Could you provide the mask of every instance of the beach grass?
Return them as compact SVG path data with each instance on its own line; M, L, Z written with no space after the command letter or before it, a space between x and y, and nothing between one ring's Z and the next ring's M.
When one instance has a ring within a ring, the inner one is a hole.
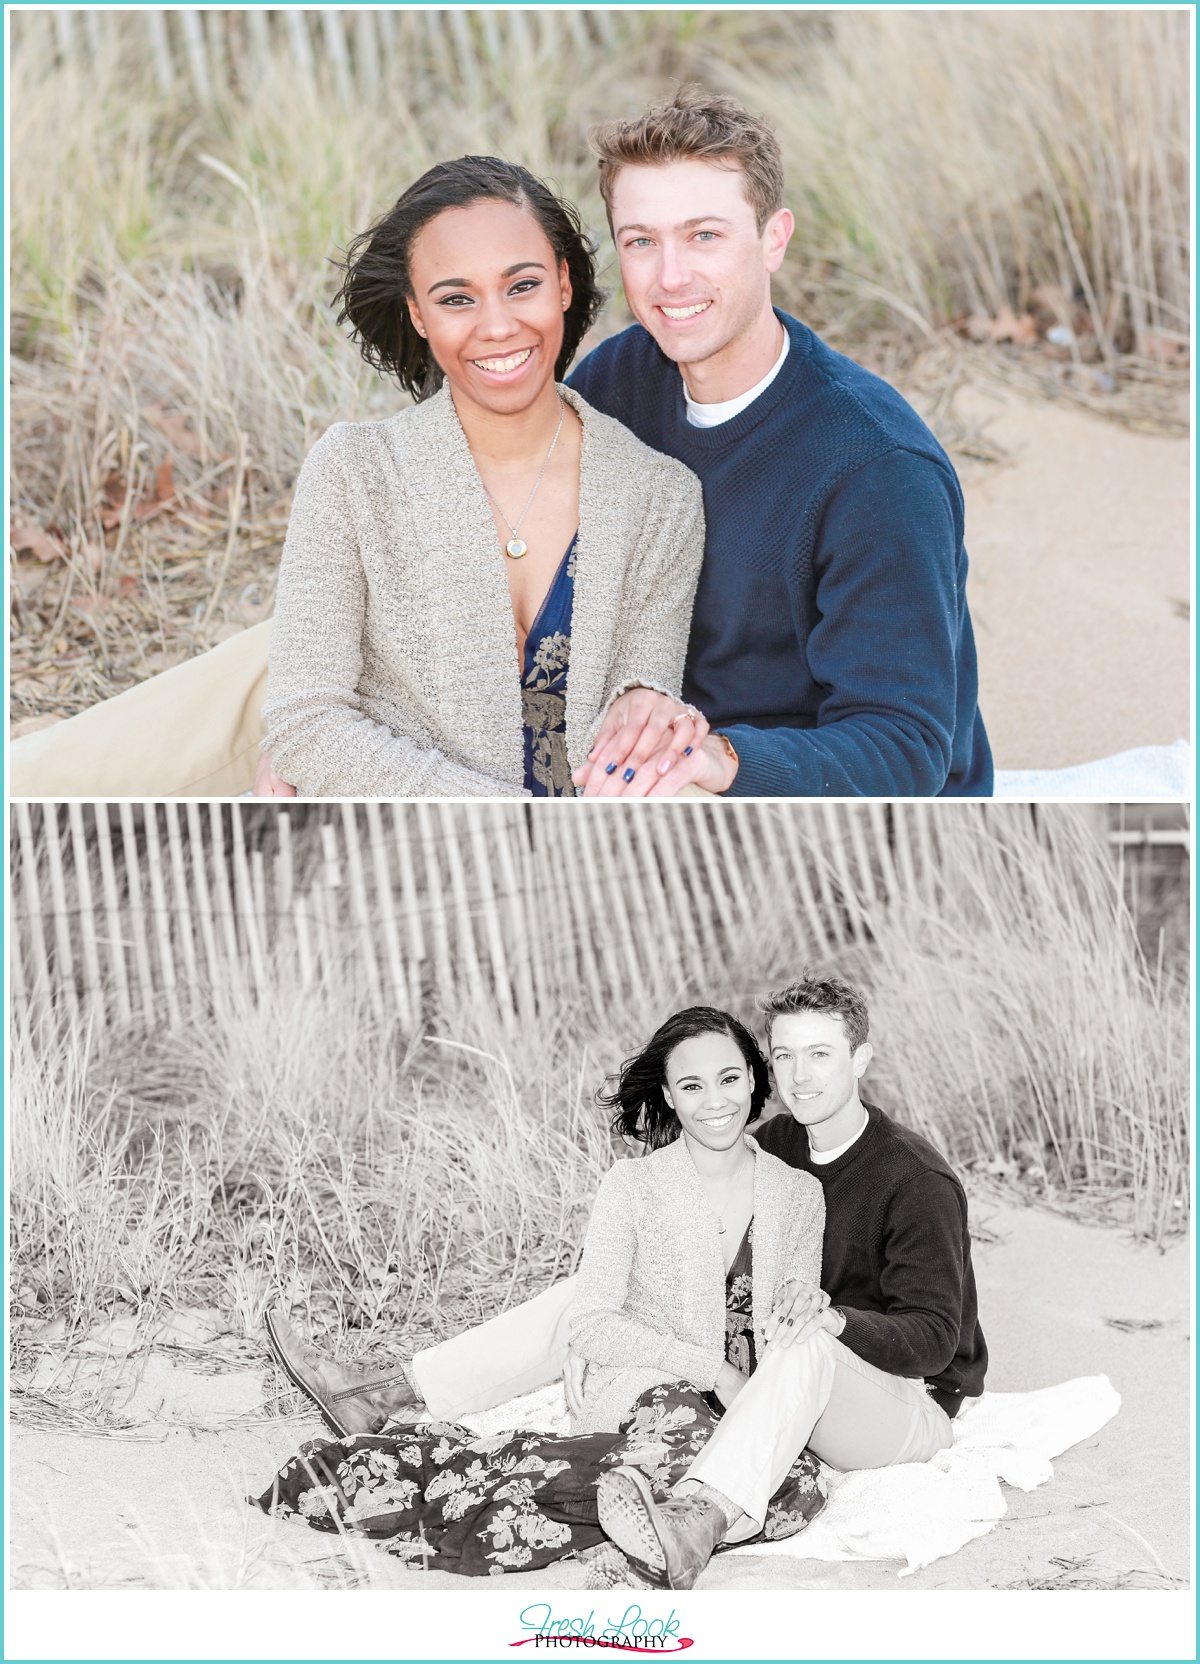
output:
M687 78L739 95L777 124L798 228L776 298L842 346L892 374L930 358L939 390L954 380L946 355L981 354L1002 375L1141 423L1179 430L1189 327L1188 17L1181 12L804 12L740 8L722 11L26 12L11 17L11 246L14 721L69 715L269 615L291 487L307 448L332 421L386 415L399 401L337 329L329 307L340 249L432 161L462 152L503 152L547 176L579 205L598 243L611 298L602 333L628 322L585 135L593 121L630 114Z
M273 955L257 995L245 984L214 988L211 1013L186 1005L175 1024L96 1030L77 1020L18 1024L10 1053L10 1275L18 1350L61 1344L112 1317L135 1315L146 1332L172 1308L219 1308L238 1334L257 1335L266 1305L280 1298L314 1335L351 1354L387 1356L397 1337L426 1344L531 1295L574 1268L599 1177L625 1149L610 1136L595 1090L668 1013L633 982L601 1003L581 988L564 987L536 1016L500 1023L496 1002L463 991L416 1033L381 1015L361 962L304 989L287 945ZM936 863L871 915L870 930L828 962L867 989L876 1054L864 1095L938 1143L973 1184L1016 1183L1025 1199L1107 1220L1159 1245L1186 1227L1189 1174L1188 978L1181 959L1147 961L1108 852L1085 817L1060 809L1039 829L1026 814L942 819ZM710 1000L754 1020L754 995L801 972L788 930L746 920L743 950L697 966L672 1005Z

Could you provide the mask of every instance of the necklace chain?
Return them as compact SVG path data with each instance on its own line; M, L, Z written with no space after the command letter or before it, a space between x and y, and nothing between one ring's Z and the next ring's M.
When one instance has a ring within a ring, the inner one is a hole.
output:
M536 494L558 441L564 423L566 406L560 397L560 415L554 438L521 514L514 525L507 516L480 473L480 478L487 495L511 533L510 539L505 545L505 554L512 559L520 559L527 551L527 545L518 535L519 529L525 518Z
M726 1227L724 1221L724 1216L732 1199L734 1188L746 1166L748 1160L752 1160L745 1145L743 1143L743 1160L733 1177L728 1183L724 1200L722 1207L717 1211L718 1227L718 1234L726 1234Z

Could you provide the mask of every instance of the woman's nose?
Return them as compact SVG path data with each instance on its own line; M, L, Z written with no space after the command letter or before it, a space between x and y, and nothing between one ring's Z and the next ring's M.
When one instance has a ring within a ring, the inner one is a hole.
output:
M511 337L519 328L519 324L503 301L498 299L491 301L484 301L477 323L476 333L482 337L491 340L502 340Z

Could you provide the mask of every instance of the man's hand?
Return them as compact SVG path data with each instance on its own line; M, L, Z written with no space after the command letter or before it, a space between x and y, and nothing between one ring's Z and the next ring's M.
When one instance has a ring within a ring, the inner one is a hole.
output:
M681 760L696 753L708 733L708 723L699 711L648 688L635 688L613 701L586 761L572 776L576 785L584 787L584 797L643 796Z
M714 1393L724 1408L728 1409L746 1384L748 1377L744 1375L726 1360L721 1365L714 1386Z
M645 795L653 798L674 796L686 785L695 785L708 792L718 795L728 791L737 775L738 764L721 739L709 733L690 755L681 757L665 772L655 770ZM636 777L634 783L626 788L625 795L634 795L638 781ZM654 770L657 759L652 758L647 767Z
M583 1411L583 1389L587 1366L587 1361L572 1350L568 1350L563 1367L563 1380L565 1396L568 1408L574 1418L581 1418Z
M842 1333L846 1324L845 1316L830 1307L830 1296L820 1288L793 1278L786 1285L764 1328L764 1334L768 1344L776 1343L781 1346L788 1346L807 1339L823 1328L836 1337Z
M272 765L272 760L269 754L264 753L260 758L255 777L254 797L293 797L297 796L295 788L275 774Z

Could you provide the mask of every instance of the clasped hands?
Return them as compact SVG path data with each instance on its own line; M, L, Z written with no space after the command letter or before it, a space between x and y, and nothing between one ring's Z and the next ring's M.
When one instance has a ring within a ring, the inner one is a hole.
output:
M708 722L700 712L649 688L635 688L617 698L608 710L585 763L572 774L573 781L584 797L669 797L692 784L712 793L723 793L733 782L738 766L724 745L710 735Z
M715 794L729 789L738 767L724 746L710 735L706 718L697 710L652 689L636 688L617 698L609 709L586 762L572 776L585 797L671 797L690 783ZM274 772L269 754L259 760L254 789L255 797L295 797L295 789Z
M819 1331L826 1330L836 1338L845 1330L846 1318L841 1312L830 1307L830 1296L818 1287L798 1279L791 1279L785 1286L763 1330L768 1344L784 1347L806 1340ZM568 1408L577 1419L583 1412L583 1389L588 1361L572 1350L568 1350L563 1367L564 1390ZM713 1390L720 1403L728 1410L749 1378L726 1360L720 1366Z

